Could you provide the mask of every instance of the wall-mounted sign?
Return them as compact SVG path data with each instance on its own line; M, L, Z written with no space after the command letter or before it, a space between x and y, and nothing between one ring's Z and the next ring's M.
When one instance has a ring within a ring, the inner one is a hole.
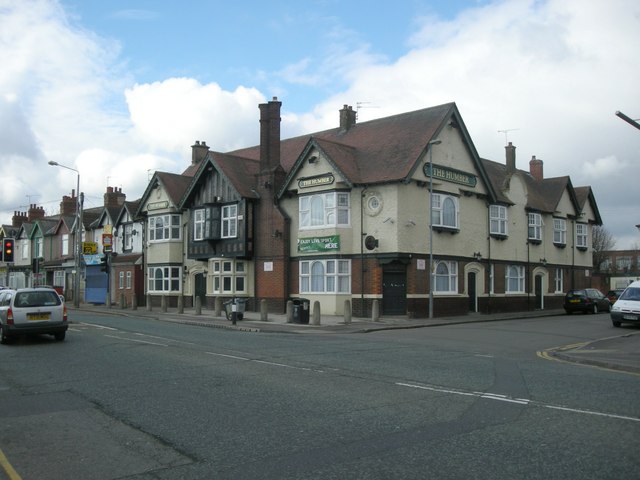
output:
M298 252L307 253L317 252L340 251L340 235L334 235L333 236L302 238L298 238Z
M82 244L83 254L88 255L97 253L97 243L95 242L82 242Z
M311 177L302 178L298 179L298 188L308 188L312 187L328 185L332 184L335 180L335 179L332 173L325 174Z
M157 202L151 202L147 204L147 210L149 211L167 208L169 204L168 201L161 201Z
M460 184L471 187L475 187L477 183L477 178L475 175L447 167L437 165L433 165L433 178L449 182ZM423 168L424 176L430 177L430 167L429 163L426 163Z

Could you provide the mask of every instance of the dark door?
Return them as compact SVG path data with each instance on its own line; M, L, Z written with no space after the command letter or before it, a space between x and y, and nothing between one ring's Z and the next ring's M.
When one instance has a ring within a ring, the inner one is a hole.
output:
M469 305L469 311L473 312L477 312L477 306L476 273L474 272L469 272L467 281L468 285Z
M406 293L406 269L402 271L398 271L392 270L383 272L383 284L382 315L405 315L407 306Z
M538 309L543 309L543 279L542 275L535 275L535 299L536 303L535 308Z
M201 298L201 305L204 307L206 303L206 279L204 273L199 273L194 276L195 288L195 296Z

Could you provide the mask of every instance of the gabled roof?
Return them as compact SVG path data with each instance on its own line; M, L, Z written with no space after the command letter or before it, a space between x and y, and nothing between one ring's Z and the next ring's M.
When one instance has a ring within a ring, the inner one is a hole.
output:
M170 200L175 206L179 206L182 198L192 180L191 176L170 173L166 172L156 171L148 185L143 195L138 202L138 209L136 210L135 217L139 216L141 214L141 210L148 200L151 193L157 186L163 188Z
M114 221L114 225L118 225L122 223L122 219L127 211L131 219L135 219L136 214L141 202L140 199L133 201L125 201L123 206L120 211L117 217Z
M4 235L0 235L4 238L15 238L19 230L19 227L15 227L12 225L0 225L0 230L3 234Z
M58 219L43 218L41 219L36 219L34 222L36 227L31 231L32 237L39 230L41 231L43 236L50 236L54 234L58 223Z
M582 213L584 209L587 202L588 201L594 213L595 219L595 224L602 225L603 222L596 204L595 197L592 190L590 186L581 186L579 187L575 187L575 191L578 204L579 208L578 213Z
M58 233L60 229L60 228L63 224L67 226L67 228L70 232L73 231L74 225L76 220L76 216L74 215L61 215L58 219L56 226L54 228L54 232L52 233Z
M18 238L22 237L22 232L24 232L26 238L30 239L32 238L32 234L35 227L35 224L31 222L23 222L18 232Z
M511 205L515 203L511 201L508 196L504 194L503 187L504 181L506 177L506 165L501 163L485 159L481 159L485 171L487 175L488 180L492 187L495 195L496 202L500 204Z
M89 230L91 226L100 216L104 207L93 207L93 208L82 210L82 225L85 230Z
M111 222L111 225L115 224L115 221L118 217L123 207L103 207L98 217L90 224L90 228L94 229L98 228L102 225L105 218Z
M527 185L528 197L526 208L552 214L558 210L558 205L564 192L567 191L574 207L578 212L578 205L576 199L575 192L572 186L569 176L558 177L545 179L538 181L528 174L523 172L524 179Z

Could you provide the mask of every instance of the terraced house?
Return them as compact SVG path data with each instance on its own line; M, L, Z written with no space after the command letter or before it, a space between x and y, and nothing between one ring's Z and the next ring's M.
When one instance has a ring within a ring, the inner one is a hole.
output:
M591 227L602 223L591 187L574 187L569 177L544 178L543 161L532 157L526 171L516 168L516 147L508 144L503 162L480 158L456 105L451 103L358 124L354 109L343 106L336 128L288 139L280 139L280 103L276 98L260 106L260 145L231 152L217 152L201 141L192 146L192 164L180 175L157 171L143 196L138 212L145 224L145 289L157 303L162 295L174 302L181 295L188 306L198 296L211 306L215 298L245 297L253 309L264 298L272 311L284 311L287 299L298 297L320 302L322 313L341 314L348 299L355 315L370 316L374 299L380 303L382 315L437 315L559 307L566 289L589 285L592 265Z

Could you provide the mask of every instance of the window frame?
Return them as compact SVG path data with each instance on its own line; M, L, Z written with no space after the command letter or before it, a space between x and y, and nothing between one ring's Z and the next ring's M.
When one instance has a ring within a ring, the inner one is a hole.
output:
M521 265L507 265L505 269L505 294L524 294L526 286L525 283L525 267ZM513 281L517 283L515 291L512 287L511 282ZM515 270L516 275L512 277L511 273Z
M150 243L159 243L177 241L182 241L181 214L160 214L148 217L148 235ZM156 224L159 218L163 220L163 225L158 227ZM158 233L159 231L163 232L161 238L158 238Z
M437 228L455 230L459 230L460 227L459 222L460 210L458 197L449 194L441 193L432 193L431 196L432 205L430 215L431 213L431 223L432 227ZM444 223L444 218L449 215L445 210L445 204L449 202L453 203L454 213L453 211L454 225ZM439 221L435 220L439 217Z
M206 208L198 208L193 211L193 241L203 241L205 238Z
M553 220L553 240L554 244L559 245L566 245L566 230L567 232L566 223L566 219L554 217Z
M207 286L209 293L213 294L236 295L248 294L248 262L244 260L225 258L217 258L209 260L208 286Z
M350 192L334 191L328 192L318 192L311 194L299 196L299 204L298 202L299 213L298 217L300 230L310 230L326 228L346 228L350 226L351 215Z
M232 238L237 238L238 234L238 204L231 204L229 205L225 205L221 207L221 238L225 239Z
M575 239L577 248L586 250L588 247L588 224L584 223L576 223L576 237ZM585 231L581 233L581 230Z
M555 279L554 277L555 285L555 293L564 293L564 271L562 268L558 267L555 270Z
M352 263L350 259L315 259L311 260L301 260L299 267L299 290L300 294L332 294L347 295L351 294Z
M458 262L445 260L440 260L435 263L433 276L434 280L433 293L441 295L448 294L458 294ZM440 288L445 280L448 287L445 289L440 289ZM439 273L440 267L445 267L447 271Z
M527 216L528 218L528 233L527 237L529 241L541 243L542 241L542 228L543 224L542 219L542 215L537 212L528 212Z
M498 205L494 204L489 206L489 213L490 235L499 236L508 236L508 214L507 207L503 205ZM495 224L497 228L494 228L494 224Z
M147 291L150 293L180 293L182 290L182 266L170 265L153 265L148 267ZM158 270L162 273L161 277L155 277ZM160 288L158 288L158 282L160 282Z
M64 256L69 255L70 235L67 233L61 235L61 255Z

